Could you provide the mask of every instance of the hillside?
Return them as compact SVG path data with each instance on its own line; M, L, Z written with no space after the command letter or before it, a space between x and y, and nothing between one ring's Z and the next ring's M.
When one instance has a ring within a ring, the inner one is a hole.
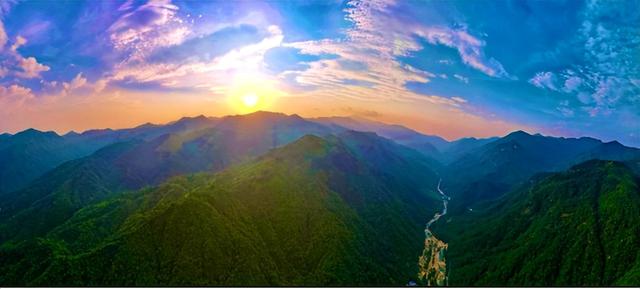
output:
M185 118L163 125L148 124L125 130L98 130L60 135L32 130L14 135L2 135L0 152L19 152L13 161L32 160L32 165L61 163L16 190L0 194L0 285L92 285L99 286L166 285L403 285L423 274L439 273L438 283L454 285L588 285L637 284L640 261L636 256L638 201L637 176L640 172L640 150L590 138L559 138L515 132L501 138L480 139L468 138L440 144L436 155L427 153L419 143L434 147L428 137L402 127L372 122L353 124L349 118L313 119L263 111L217 118ZM435 219L426 236L425 223ZM443 194L436 192L441 177ZM84 148L73 154L65 153L76 148ZM376 132L352 131L350 127Z
M434 190L437 178L420 154L371 134L349 132L336 137L306 136L293 143L272 151L255 161L231 168L216 174L176 178L158 187L118 196L81 209L68 221L52 230L43 238L4 243L0 248L0 284L25 285L173 285L366 285L402 285L417 273L416 261L422 246L424 221L438 209L438 198ZM374 158L367 151L379 151Z
M425 135L403 126L383 123L370 120L345 117L321 117L310 120L333 127L337 129L346 128L352 130L367 132L374 132L383 137L394 140L398 143L415 149L428 156L436 159L440 158L440 153L449 143L439 136Z
M266 152L270 149L291 142L306 134L326 135L330 133L329 129L296 116L263 112L253 114L221 118L213 128L196 129L172 134L165 134L150 140L136 140L109 145L93 154L64 164L47 173L22 190L0 197L0 241L40 233L54 225L59 224L68 218L77 210L83 206L127 190L133 190L152 185L157 185L173 176L206 171L212 172L219 171L233 164L248 161ZM184 119L168 126L186 121Z
M445 174L450 194L460 199L456 206L463 207L479 201L494 199L522 184L535 174L545 172L556 172L566 170L571 166L592 159L624 161L640 158L640 149L625 147L616 142L606 143L590 138L558 138L539 135L531 135L524 132L518 131L470 151L447 166Z
M118 142L125 142L133 140L151 140L165 134L186 132L213 126L218 119L201 116L192 118L186 117L174 122L164 125L145 124L134 128L117 130L106 129L102 130L91 130L80 134L73 132L61 136L53 132L43 132L33 129L29 129L14 135L3 134L0 138L0 194L13 192L26 187L32 182L50 170L55 168L65 162L87 156L99 149Z
M589 161L573 167L565 172L539 177L530 185L525 186L484 210L468 211L464 214L450 217L447 222L438 224L437 232L448 244L449 284L467 286L607 286L619 284L638 284L640 229L640 193L638 177L625 165L610 161Z
M67 162L42 176L25 189L13 193L0 196L0 242L10 239L21 239L43 234L55 226L60 224L73 215L75 211L92 202L109 197L126 189L131 189L131 185L122 181L135 173L119 169L116 165L124 153L129 151L141 142L130 142L111 145L98 151L90 156Z
M0 139L0 194L10 192L23 187L33 180L47 171L66 161L74 159L91 153L94 148L91 144L76 143L62 137L53 132L43 132L31 129L10 136L8 135Z

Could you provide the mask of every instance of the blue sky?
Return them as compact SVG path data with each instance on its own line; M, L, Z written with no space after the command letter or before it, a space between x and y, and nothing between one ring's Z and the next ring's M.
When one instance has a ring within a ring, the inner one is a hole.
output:
M245 113L259 108L311 116L324 115L354 115L401 123L424 132L450 137L500 135L516 129L562 136L590 136L640 146L640 8L640 1L256 1L159 1L2 1L0 11L0 131L14 132L30 127L60 131L81 130L93 127L125 127L148 121L167 121L180 115ZM259 105L245 108L240 102L244 94L260 95Z

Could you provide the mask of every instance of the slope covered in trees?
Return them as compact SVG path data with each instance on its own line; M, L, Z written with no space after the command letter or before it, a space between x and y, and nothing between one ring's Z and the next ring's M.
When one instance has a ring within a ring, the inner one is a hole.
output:
M483 211L469 211L464 214L451 217L447 223L438 225L437 234L449 244L448 259L450 285L509 286L601 286L605 285L638 284L638 263L640 259L640 192L638 179L628 167L618 162L592 160L573 167L566 172L539 176L532 183L505 197Z
M235 166L214 175L207 174L176 178L158 187L125 194L88 206L75 213L71 219L47 233L45 237L5 243L0 248L0 284L14 285L315 285L402 285L416 274L416 259L422 247L424 221L439 208L438 198L434 190L438 178L428 165L429 161L416 152L371 134L347 132L340 135L323 138L308 136L246 164Z

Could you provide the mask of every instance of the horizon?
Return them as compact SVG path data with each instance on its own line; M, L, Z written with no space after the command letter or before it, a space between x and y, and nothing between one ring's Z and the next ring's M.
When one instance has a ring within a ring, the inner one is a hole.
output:
M0 8L0 72L0 132L14 133L30 128L61 132L106 128L124 128L147 122L162 123L188 115L229 115L264 110L315 117L326 116L355 116L404 126L449 140L467 137L491 137L519 130L560 137L591 137L638 147L640 142L640 62L636 56L640 43L639 14L632 11L637 1L603 3L582 1L554 2L538 1L477 3L462 1L440 1L425 3L387 0L375 2L360 1L254 2L143 0L139 1L78 1L59 3L42 1L4 2ZM486 17L497 13L506 17ZM513 25L513 29L504 30L505 25Z
M52 132L59 136L64 136L72 133L83 134L91 131L110 130L115 131L120 130L133 129L147 125L160 126L169 125L175 122L185 119L192 119L200 117L210 118L219 118L243 116L259 113L282 114L289 117L297 115L305 120L310 121L320 118L346 118L358 121L367 121L380 123L386 125L397 125L424 135L439 137L451 143L462 139L471 138L479 139L502 138L517 132L523 132L531 136L538 135L545 137L573 139L588 138L594 139L606 143L610 143L617 142L625 146L635 148L640 148L636 146L623 143L618 140L605 140L595 137L586 135L573 137L560 136L543 134L539 132L532 132L520 129L513 130L501 135L496 135L483 137L467 136L451 139L435 134L420 131L405 125L394 123L390 123L367 118L362 116L346 115L316 116L312 117L308 117L295 113L289 114L281 112L261 110L240 114L233 114L212 116L202 114L190 116L183 116L167 122L149 122L139 123L135 125L117 128L110 127L94 128L81 131L70 130L65 132L61 132L54 130L47 130L35 128L29 128L12 133L6 132L0 132L0 135L4 134L15 135L26 131L33 130L45 133Z

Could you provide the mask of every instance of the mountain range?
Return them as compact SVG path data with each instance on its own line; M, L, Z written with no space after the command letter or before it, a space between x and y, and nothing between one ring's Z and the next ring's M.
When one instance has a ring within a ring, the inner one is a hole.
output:
M636 286L640 281L640 261L638 247L640 243L640 178L621 162L592 160L572 167L564 172L539 175L529 184L525 185L481 210L475 210L453 216L444 223L439 224L435 231L449 245L448 264L451 268L449 279L451 285L468 286L491 286L497 284L508 286L607 286L617 285Z
M523 286L552 285L638 285L640 281L640 251L639 200L640 149L590 138L558 138L517 131L502 137L450 141L402 127L359 118L337 117L309 118L265 111L245 115L185 118L163 125L146 124L131 129L91 131L61 135L32 129L12 135L0 134L0 285L40 286L287 285L403 285L410 281L428 285L433 281L419 278L418 258L426 253L429 235L446 245L431 255L446 263L446 283L453 285Z

